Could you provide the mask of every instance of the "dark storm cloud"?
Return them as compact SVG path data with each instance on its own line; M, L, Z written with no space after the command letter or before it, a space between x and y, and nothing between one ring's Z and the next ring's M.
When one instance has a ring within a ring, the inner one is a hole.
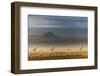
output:
M87 22L87 17L78 17L64 16L39 16L33 15L31 16L30 14L29 19L29 27L38 27L42 28L43 27L47 27L60 28L87 28L87 27L86 24L87 26L86 20Z
M74 38L78 38L77 37L79 38L83 37L81 38L87 38L87 34L88 30L87 31L88 25L88 18L86 17L81 17L67 16L49 16L35 15L29 15L28 17L29 35L42 35L47 32L52 32L61 37L72 38L70 37Z

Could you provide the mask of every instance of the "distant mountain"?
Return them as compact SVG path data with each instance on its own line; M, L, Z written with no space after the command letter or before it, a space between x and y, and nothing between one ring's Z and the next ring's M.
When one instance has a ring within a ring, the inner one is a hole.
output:
M46 39L58 39L59 37L52 32L48 32L44 34L41 36L41 38Z
M70 38L66 37L64 38L60 37L54 33L52 32L47 32L42 35L32 35L28 37L30 38L28 38L30 43L35 42L80 42L87 41L87 38L78 38L80 37L76 38Z

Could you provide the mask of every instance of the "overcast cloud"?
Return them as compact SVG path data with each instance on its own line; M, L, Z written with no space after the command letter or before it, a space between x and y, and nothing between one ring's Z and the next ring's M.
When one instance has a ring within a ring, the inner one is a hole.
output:
M82 37L86 38L87 37L87 33L88 29L87 31L88 23L87 25L88 21L88 18L86 17L79 17L65 16L49 16L35 15L29 15L28 18L29 35L41 35L47 32L52 32L56 34L57 35L64 37Z

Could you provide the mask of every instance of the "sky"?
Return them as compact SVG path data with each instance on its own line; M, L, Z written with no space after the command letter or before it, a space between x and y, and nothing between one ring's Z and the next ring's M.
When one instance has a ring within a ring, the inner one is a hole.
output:
M86 17L82 17L68 16L57 16L43 15L29 15L28 18L28 34L31 35L42 35L47 32L51 32L57 35L58 36L68 38L87 38L88 26L88 18Z

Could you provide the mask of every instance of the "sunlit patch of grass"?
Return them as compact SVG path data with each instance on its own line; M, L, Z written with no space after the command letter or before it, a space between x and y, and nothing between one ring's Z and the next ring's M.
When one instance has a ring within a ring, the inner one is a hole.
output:
M28 59L31 60L45 60L58 59L75 59L88 58L88 53L87 48L45 48L41 47L43 48L29 48Z

